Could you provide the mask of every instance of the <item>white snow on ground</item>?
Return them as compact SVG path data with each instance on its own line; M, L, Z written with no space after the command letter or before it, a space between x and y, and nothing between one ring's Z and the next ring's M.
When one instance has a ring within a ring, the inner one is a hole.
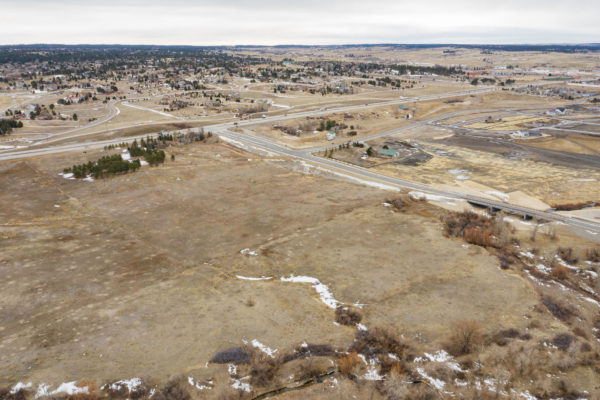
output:
M272 349L266 346L254 338L251 342L252 346L259 349L263 352L268 355L272 358L274 358L275 353L277 353L278 349Z
M228 372L230 375L234 375L237 374L237 366L234 364L228 364Z
M92 182L94 181L94 179L91 175L87 175L87 177L83 179L83 181Z
M123 150L121 154L122 159L126 161L133 162L134 160L132 159L130 154L128 150ZM146 161L141 159L139 159L141 167L142 166L148 165L150 164Z
M367 372L363 377L363 379L373 381L381 380L384 378L377 372L378 360L374 359L368 361L364 355L362 354L358 354L358 356L367 367Z
M521 255L527 257L534 260L535 256L533 253L529 252L525 252L521 251L520 254Z
M28 389L32 387L32 382L26 383L19 382L13 386L10 391L10 394L15 394L21 390Z
M527 391L519 393L519 396L527 400L537 400L537 397L534 396L529 393L529 391L525 390Z
M349 175L331 170L317 166L311 165L302 160L298 161L303 166L303 170L298 171L308 175L313 174L313 170L315 170L334 175L356 182L362 184L384 190L399 192L401 192L400 189L392 186L380 183L365 180Z
M275 107L285 108L288 109L292 107L287 105L282 105L273 103L271 105Z
M437 389L439 390L443 390L445 383L444 381L434 378L426 374L426 373L422 367L417 367L416 369L419 374Z
M367 366L367 372L364 376L363 374L363 379L371 381L378 381L383 379L383 376L380 375L377 370L378 368L378 362L374 360L370 360L370 362Z
M69 382L63 383L54 391L49 391L51 386L46 384L40 384L36 393L35 398L50 396L61 394L73 395L78 394L88 394L89 392L87 387L79 387L76 385L76 381Z
M323 284L316 278L305 276L295 276L292 274L289 278L281 277L281 281L287 282L304 283L310 283L319 295L322 302L331 308L337 308L338 302L333 296L333 295L327 286Z
M120 380L102 387L103 391L106 386L109 390L119 391L126 387L129 393L135 392L142 384L142 380L139 378L133 378L128 380Z
M189 376L188 379L188 383L192 386L199 390L208 390L212 389L212 386L208 386L200 384L200 382L196 381L195 380L193 377ZM210 385L214 384L212 380L207 383Z
M63 178L71 180L75 180L74 175L73 173L59 173L58 175L62 176Z
M584 178L580 179L574 179L567 181L570 182L593 182L597 181L597 179L589 178Z
M413 191L408 193L411 199L416 201L423 200L435 201L446 202L453 202L457 199L448 197L424 193L422 192L417 192Z
M259 254L255 251L252 251L248 248L247 248L240 250L240 252L243 255L257 256Z
M389 207L392 205L389 203L385 202L381 204L385 207Z
M259 277L247 277L239 275L236 275L236 278L241 280L258 281L266 280L270 280L273 278L271 277L263 277L265 276Z
M231 376L232 383L232 387L237 390L241 390L246 392L250 392L251 390L249 383L242 382L242 380L250 379L248 378L250 377L246 377L239 379L238 379L234 377L237 373L237 366L233 364L229 364L228 367L228 371Z
M485 193L499 198L503 200L504 201L508 201L510 197L508 194L499 191L493 190L488 190L490 191L485 191Z
M551 268L548 267L542 264L538 264L537 266L536 264L536 269L540 271L548 274L552 272Z
M570 269L576 272L580 271L578 270L580 269L564 262L558 255L555 255L555 258L560 265Z
M424 353L429 360L433 362L444 363L451 369L460 372L466 372L461 369L459 364L451 360L455 359L444 350L440 350L433 354L428 353ZM424 361L426 359L420 359Z
M424 353L427 358L432 361L437 362L445 362L449 361L453 359L453 357L448 354L445 350L440 350L433 354L426 353Z
M249 392L251 391L251 387L249 383L243 382L241 381L250 378L248 377L244 377L246 378L238 379L232 378L232 387L237 390L246 391L244 392Z
M358 323L357 325L357 329L359 330L366 331L368 330L366 326L361 323Z

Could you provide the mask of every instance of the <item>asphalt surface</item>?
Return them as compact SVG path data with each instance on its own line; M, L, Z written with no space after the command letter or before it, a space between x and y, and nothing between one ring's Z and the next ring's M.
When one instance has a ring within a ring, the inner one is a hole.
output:
M240 121L236 123L223 123L204 127L206 131L211 131L219 135L239 142L243 146L257 147L276 154L288 156L297 159L357 178L383 184L401 189L413 190L444 197L455 199L462 199L479 205L503 210L522 215L550 221L557 221L592 232L600 232L600 224L589 221L568 217L548 211L540 211L525 207L451 191L437 189L426 185L389 176L374 172L367 169L335 160L318 157L313 154L329 147L297 150L288 148L270 141L262 137L234 132L229 129L235 126L244 126L276 122L311 116L325 115L336 112L345 112L375 107L454 97L470 94L478 94L500 90L498 88L488 87L483 88L431 96L426 96L326 109L266 117L259 119ZM0 160L20 159L37 156L90 149L102 148L107 145L146 137L149 135L140 135L134 137L120 138L86 143L57 146L47 148L10 151L0 153ZM462 113L454 112L414 123L394 130L384 132L360 139L366 141L397 134L420 125L428 124ZM114 106L110 103L111 115L93 124L98 125L113 117ZM74 129L67 133L72 133L78 130Z

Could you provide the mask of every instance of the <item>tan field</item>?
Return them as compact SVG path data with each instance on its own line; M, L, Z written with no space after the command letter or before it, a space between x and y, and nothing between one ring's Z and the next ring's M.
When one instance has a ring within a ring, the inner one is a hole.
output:
M0 153L0 400L166 400L359 399L382 400L486 399L528 400L600 398L600 207L600 142L597 100L578 84L595 81L600 62L597 51L563 53L448 47L413 49L385 46L228 47L221 50L186 48L112 49L95 61L95 46L78 62L61 48L27 54L23 62L1 63L0 109L30 109L37 103L67 117L44 120L33 114L15 116L25 124L3 123ZM59 105L76 92L91 94L80 103ZM133 137L161 132L173 133L157 140L137 138L132 147ZM48 93L31 90L39 85L52 88Z

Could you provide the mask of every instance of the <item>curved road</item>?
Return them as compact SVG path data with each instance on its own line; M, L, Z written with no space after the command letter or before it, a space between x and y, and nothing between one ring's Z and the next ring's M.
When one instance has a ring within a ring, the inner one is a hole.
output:
M419 191L449 198L461 199L489 207L501 209L518 214L531 216L541 219L561 222L577 228L581 228L593 232L600 233L600 223L570 217L546 211L541 211L507 203L445 190L436 189L430 186L393 177L368 170L364 168L330 159L321 158L313 155L314 152L323 151L326 147L297 150L285 147L261 137L234 132L229 130L234 124L230 122L204 127L218 135L238 141L246 145L259 147L268 151L298 159L347 174L351 177L355 177L396 187ZM476 90L471 90L440 95L365 104L315 111L309 111L254 120L240 121L235 125L243 126L280 121L310 116L322 115L338 112L357 110L366 108L453 97L467 94L482 93L498 90L497 88L484 88ZM78 144L58 146L41 149L35 149L4 152L0 154L0 160L21 159L35 156L80 150L101 148L107 145L149 136L147 134L133 137L121 138ZM421 121L393 130L374 135L361 139L363 141L395 134L405 130L457 115L462 112L455 112ZM99 120L96 124L104 122Z

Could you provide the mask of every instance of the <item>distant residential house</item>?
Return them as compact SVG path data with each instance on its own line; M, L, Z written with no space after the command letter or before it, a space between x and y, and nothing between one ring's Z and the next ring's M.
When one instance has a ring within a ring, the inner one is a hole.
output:
M397 157L399 156L399 152L396 150L383 148L378 150L378 154L388 157Z
M336 136L336 132L332 131L331 131L326 134L327 141L328 139L329 141L334 140Z

